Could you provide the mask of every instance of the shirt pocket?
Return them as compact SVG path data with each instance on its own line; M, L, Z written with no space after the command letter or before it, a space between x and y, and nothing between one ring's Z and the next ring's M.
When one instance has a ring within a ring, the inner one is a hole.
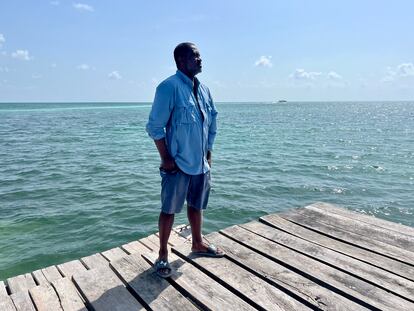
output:
M196 123L197 118L196 113L196 107L190 104L178 108L178 114L177 116L178 124L183 124L190 125Z

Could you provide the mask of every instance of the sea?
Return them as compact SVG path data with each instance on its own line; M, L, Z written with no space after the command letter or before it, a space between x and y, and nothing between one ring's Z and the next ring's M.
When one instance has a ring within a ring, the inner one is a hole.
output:
M151 107L151 103L0 103L0 280L51 265L58 264L112 248L146 236L156 232L160 205L159 157L154 144L145 131L145 127ZM248 222L264 215L301 207L320 201L331 203L370 215L414 227L414 102L295 102L277 103L257 102L216 103L218 111L218 131L214 147L212 169L212 190L208 208L204 214L204 234L236 224ZM187 223L185 210L176 217L175 224Z

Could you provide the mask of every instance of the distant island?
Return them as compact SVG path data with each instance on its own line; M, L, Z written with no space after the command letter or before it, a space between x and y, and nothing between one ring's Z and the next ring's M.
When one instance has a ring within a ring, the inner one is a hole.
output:
M274 103L272 104L283 103L287 103L287 100L279 100L276 102L277 101L271 103Z

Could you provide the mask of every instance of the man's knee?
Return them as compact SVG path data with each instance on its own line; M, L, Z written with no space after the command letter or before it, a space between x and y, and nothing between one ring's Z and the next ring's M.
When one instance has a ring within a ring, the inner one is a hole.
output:
M170 214L164 212L160 212L159 221L162 223L168 223L174 220L175 213L174 215L174 213Z
M176 214L172 213L166 213L162 211L160 213L160 217L172 217Z
M187 205L187 208L189 212L196 213L201 213L202 210L194 207L191 205Z

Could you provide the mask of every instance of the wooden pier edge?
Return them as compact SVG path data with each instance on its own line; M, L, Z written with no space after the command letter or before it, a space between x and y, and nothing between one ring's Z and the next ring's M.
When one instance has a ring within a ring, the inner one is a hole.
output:
M227 310L231 309L256 310L414 310L414 228L365 215L326 203L319 202L301 208L264 216L250 222L229 227L204 236L206 243L213 243L227 253L223 258L196 256L191 253L191 231L188 225L179 225L173 229L169 242L169 260L174 271L170 278L160 279L151 267L157 256L159 241L157 233L106 251L20 275L0 281L0 311L38 310L77 310Z

